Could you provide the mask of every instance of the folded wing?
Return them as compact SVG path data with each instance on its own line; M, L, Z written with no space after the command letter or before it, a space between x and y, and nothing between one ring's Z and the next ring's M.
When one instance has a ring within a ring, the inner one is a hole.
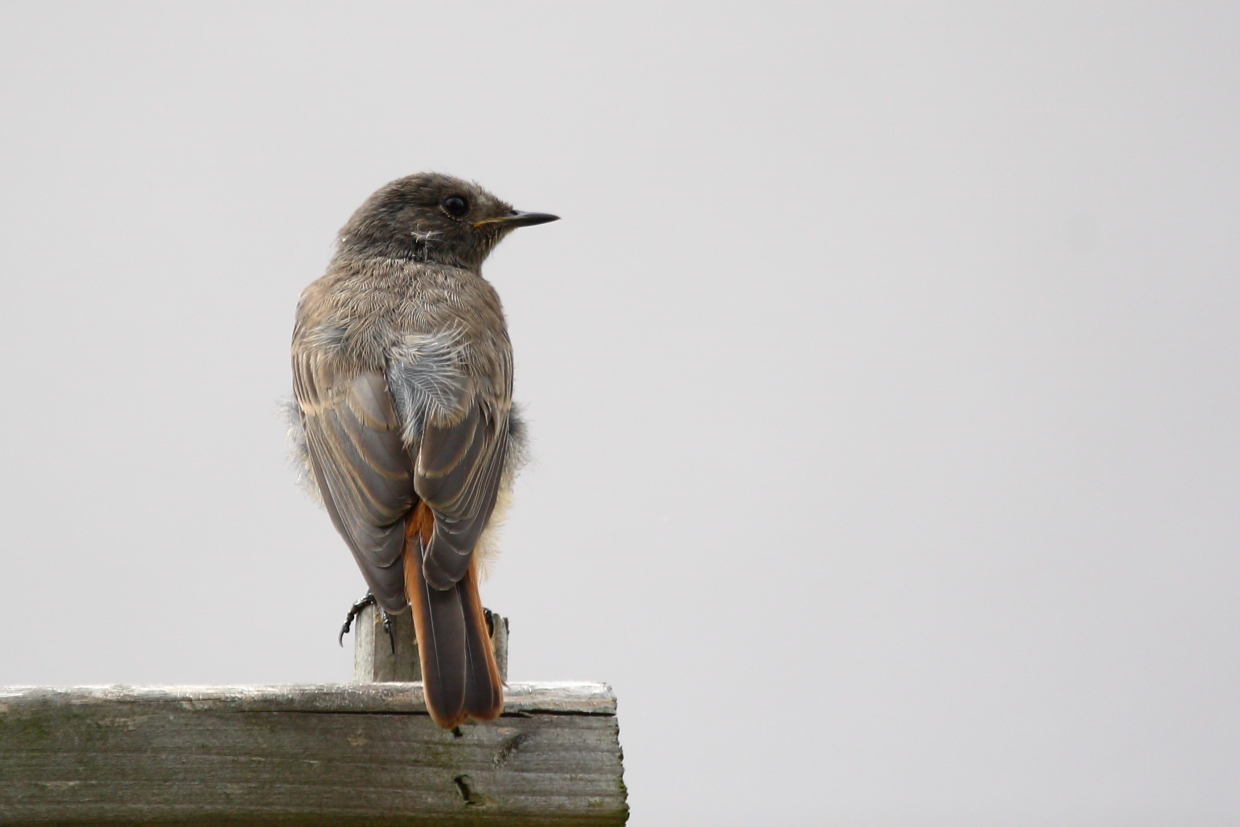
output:
M294 388L301 415L313 471L332 521L351 549L372 593L383 608L393 613L407 606L401 561L405 536L404 518L415 502L413 460L402 439L401 428L383 372L363 372L345 376L335 370L331 360L310 352L294 356Z
M455 336L450 332L435 336L410 336L395 350L387 371L388 382L404 431L405 443L415 458L414 490L434 516L433 534L425 549L423 567L427 584L442 591L461 581L470 565L472 554L494 508L508 447L508 410L478 391L478 384L464 368L464 349Z

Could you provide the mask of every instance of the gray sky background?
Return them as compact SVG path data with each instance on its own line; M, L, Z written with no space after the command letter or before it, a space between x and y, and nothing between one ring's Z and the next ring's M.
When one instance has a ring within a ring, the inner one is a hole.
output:
M276 402L292 388L286 350L298 292L325 269L335 232L368 194L391 179L429 168L473 178L521 208L559 213L564 221L514 234L486 264L508 312L537 461L524 473L486 603L511 617L513 680L604 679L617 689L634 825L1214 825L1240 822L1240 6L1233 3L740 4L712 3L0 4L0 319L4 394L0 423L0 684L303 682L347 680L352 658L334 639L344 611L365 587L331 522L294 487Z

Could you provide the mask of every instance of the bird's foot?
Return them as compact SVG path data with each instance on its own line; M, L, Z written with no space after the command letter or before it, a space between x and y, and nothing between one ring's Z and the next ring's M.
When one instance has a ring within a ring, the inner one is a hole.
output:
M393 627L391 619L386 610L380 608L380 612L382 617L382 623L384 630L388 636L392 654L396 655L396 650Z
M342 648L344 635L350 632L352 624L356 617L368 606L372 606L376 605L376 600L372 593L368 592L365 597L353 604L348 613L340 631L338 640ZM391 636L390 625L385 612L384 617L384 625Z
M368 592L365 597L355 603L350 609L339 633L338 641L343 648L343 638L351 629L352 623L367 606L376 606L380 611L384 630L387 634L393 655L396 650L392 621L386 610L378 607L376 599L372 593Z

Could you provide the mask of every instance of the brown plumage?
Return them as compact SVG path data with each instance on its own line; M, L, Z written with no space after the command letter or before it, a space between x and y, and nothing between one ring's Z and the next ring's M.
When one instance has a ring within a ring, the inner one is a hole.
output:
M294 387L310 470L334 524L350 548L373 595L384 610L395 613L412 603L428 709L438 725L449 729L467 718L490 721L502 711L502 687L491 650L477 586L480 542L511 482L522 452L523 431L512 404L513 360L499 296L481 274L482 261L510 229L555 220L555 216L517 211L475 185L443 175L421 174L394 181L371 196L343 228L328 272L305 290L298 306L292 346Z

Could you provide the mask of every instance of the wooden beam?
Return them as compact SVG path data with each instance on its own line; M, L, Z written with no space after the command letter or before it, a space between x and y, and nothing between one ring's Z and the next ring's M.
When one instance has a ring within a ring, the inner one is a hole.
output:
M399 825L620 825L628 818L614 697L609 686L591 683L520 683L508 685L505 712L495 723L464 725L451 732L440 730L428 718L418 682L279 686L0 688L0 824L108 824Z

